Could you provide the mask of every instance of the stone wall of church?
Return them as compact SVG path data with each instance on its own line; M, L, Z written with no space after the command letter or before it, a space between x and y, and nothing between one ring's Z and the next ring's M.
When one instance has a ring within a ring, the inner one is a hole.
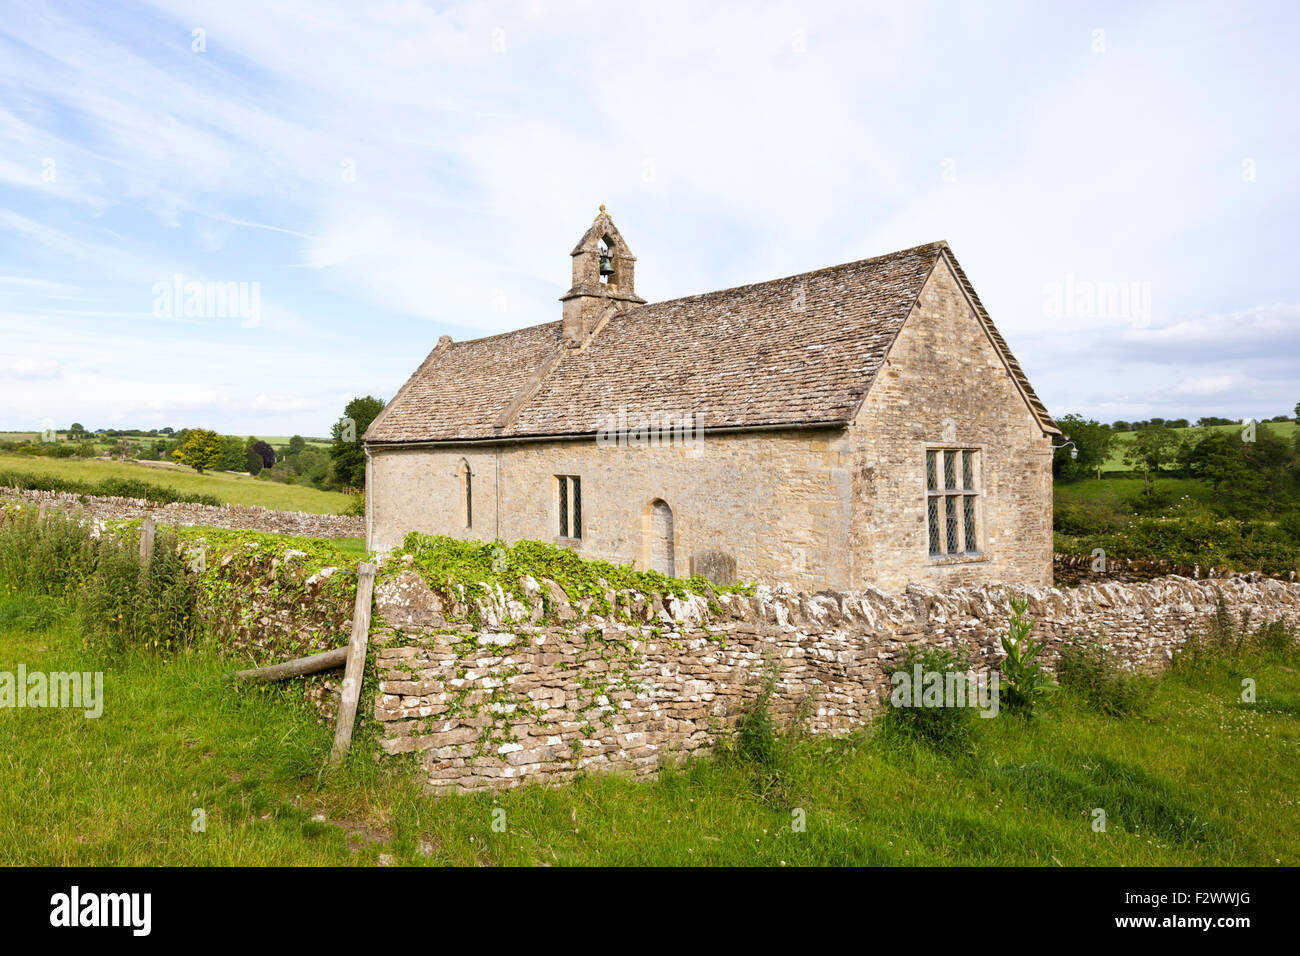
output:
M848 586L849 468L845 428L706 435L698 439L631 446L598 443L595 439L474 446L373 450L368 483L371 548L392 549L409 530L477 540L539 540L573 546L583 557L649 567L663 520L655 521L654 502L664 501L672 512L672 550L675 575L686 576L708 565L728 569L740 580L765 580L812 588ZM558 475L581 477L582 539L560 539ZM467 467L472 475L472 527L465 527L461 472Z
M849 433L856 459L852 477L854 586L896 590L915 583L941 588L998 581L1032 585L1052 584L1052 507L1051 448L948 266L941 261L925 286L908 321L899 334ZM946 448L978 450L977 484L983 491L977 499L978 555L932 559L927 522L926 450Z

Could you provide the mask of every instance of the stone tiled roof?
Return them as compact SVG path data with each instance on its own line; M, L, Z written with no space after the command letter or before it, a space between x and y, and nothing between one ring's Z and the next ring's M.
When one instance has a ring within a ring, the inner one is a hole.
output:
M1056 429L942 241L878 257L766 282L617 311L581 348L565 348L559 321L486 338L457 343L441 342L366 432L367 442L405 442L591 434L598 430L602 418L626 409L628 413L696 415L705 428L773 426L847 422L855 413L934 265L946 255L1045 430Z

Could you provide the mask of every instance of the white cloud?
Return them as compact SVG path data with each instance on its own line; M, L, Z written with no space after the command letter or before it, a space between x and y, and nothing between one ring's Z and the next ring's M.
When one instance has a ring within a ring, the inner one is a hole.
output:
M1221 395L1239 387L1240 376L1233 374L1202 376L1183 379L1176 384L1172 390L1175 394L1194 396L1210 396Z
M0 277L0 318L24 316L21 347L34 356L79 336L98 345L63 361L59 383L0 393L0 415L25 415L37 407L126 416L153 412L160 395L214 393L209 405L170 405L234 424L316 433L335 415L335 392L392 394L444 330L462 337L558 319L572 245L603 201L638 256L638 291L651 300L738 285L947 237L1049 408L1133 416L1146 407L1201 398L1232 415L1281 400L1299 352L1300 281L1291 265L1299 170L1296 125L1278 124L1296 80L1290 11L1256 14L1213 4L1109 10L1105 54L1091 52L1093 17L1054 7L742 3L623 5L595 3L256 2L151 0L130 20L66 14L57 7L15 7L0 25L0 142L1 237L12 282ZM263 320L255 330L217 322L160 323L147 316L152 283L179 273L204 280L261 282ZM1151 284L1153 312L1145 328L1100 317L1044 317L1043 285L1064 276ZM1183 389L1233 375L1236 384L1214 394ZM190 30L204 26L208 51L191 52ZM40 177L45 157L58 165L53 182ZM1248 156L1259 175L1250 183L1240 173Z
M13 378L27 380L41 380L58 378L60 374L60 365L58 360L27 357L18 357L10 360L3 369L3 373Z

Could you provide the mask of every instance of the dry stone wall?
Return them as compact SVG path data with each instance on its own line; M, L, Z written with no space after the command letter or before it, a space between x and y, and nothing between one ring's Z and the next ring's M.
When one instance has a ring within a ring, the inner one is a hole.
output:
M525 579L526 602L482 585L481 593L460 593L448 607L416 572L408 570L382 581L376 592L379 693L374 706L386 753L417 755L431 791L487 791L531 781L558 782L582 772L617 771L637 776L651 775L664 763L712 746L754 696L765 668L777 675L773 712L787 718L803 707L812 732L840 734L868 719L888 700L888 666L916 644L965 648L979 670L997 665L1011 597L1024 596L1051 663L1062 639L1078 636L1104 642L1135 670L1158 672L1189 635L1214 617L1221 598L1235 614L1247 609L1255 622L1282 620L1300 626L1300 585L1274 580L1194 580L1172 576L1145 583L1099 583L1070 589L982 586L941 592L915 585L894 596L871 590L811 594L761 587L752 595L705 595L682 599L609 591L607 613L594 613L590 597L575 609L554 582Z
M101 520L130 520L152 516L159 525L195 525L233 530L248 530L304 537L329 538L365 536L364 519L357 516L318 514L274 510L253 506L224 505L214 506L181 502L160 505L143 499L103 496L86 496L71 493L0 488L0 498L15 499L27 504L71 512L80 511L88 517Z

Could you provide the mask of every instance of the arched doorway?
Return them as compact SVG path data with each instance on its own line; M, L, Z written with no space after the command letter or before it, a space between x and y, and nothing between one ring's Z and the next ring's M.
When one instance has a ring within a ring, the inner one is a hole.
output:
M672 510L663 499L657 499L650 504L644 525L647 538L646 547L649 568L669 576L675 576L674 543L674 523Z

